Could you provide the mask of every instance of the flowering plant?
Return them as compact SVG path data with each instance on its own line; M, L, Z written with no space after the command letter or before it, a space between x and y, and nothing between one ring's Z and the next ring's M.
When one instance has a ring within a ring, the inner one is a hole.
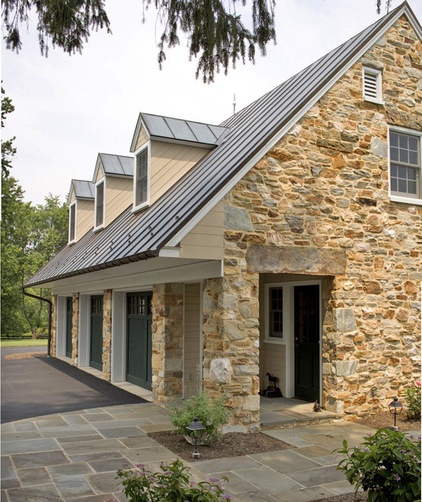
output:
M123 492L130 502L218 502L230 500L230 496L224 494L224 488L219 479L211 478L207 481L195 483L190 480L188 469L179 458L168 465L161 464L159 472L150 472L141 464L138 465L136 470L126 469L119 469L116 476L122 480Z
M224 398L216 399L211 399L204 393L197 396L193 396L186 400L183 408L176 408L171 411L171 415L172 423L175 428L176 433L189 437L193 434L188 428L192 421L196 418L200 421L205 428L203 437L205 444L210 444L220 436L220 432L221 426L227 422L229 418L229 412L224 403Z
M345 472L348 481L355 486L356 493L361 488L368 493L368 502L403 502L421 500L421 468L420 464L421 448L420 438L416 441L412 441L405 434L388 429L380 429L372 436L366 437L362 446L348 448L347 441L343 441L343 448L336 451L347 456L339 464L337 469Z
M407 410L407 415L408 419L413 420L421 418L421 382L417 381L415 386L410 388L406 389L408 409Z

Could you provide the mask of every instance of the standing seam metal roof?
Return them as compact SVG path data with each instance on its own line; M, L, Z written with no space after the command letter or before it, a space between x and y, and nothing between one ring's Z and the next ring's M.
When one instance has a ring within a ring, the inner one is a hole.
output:
M133 157L110 154L100 153L98 158L101 160L105 174L107 175L128 176L130 177L133 176L133 166L134 162Z
M72 180L72 186L75 193L75 197L78 199L94 199L95 195L95 186L93 182L85 180Z
M355 57L361 55L369 43L373 43L382 32L405 11L416 24L420 34L422 30L406 1L403 4L360 33L260 98L224 122L221 127L230 129L220 146L213 150L161 197L155 204L144 211L133 214L130 207L110 225L97 234L90 232L80 241L71 247L66 247L30 280L27 286L41 284L49 281L155 256L215 195L223 191L228 184L275 136L287 126L294 117L300 117L305 113L315 97L347 69Z
M227 128L192 121L144 113L140 113L140 118L145 125L151 137L158 139L178 141L185 141L202 145L206 145L215 146L219 144Z

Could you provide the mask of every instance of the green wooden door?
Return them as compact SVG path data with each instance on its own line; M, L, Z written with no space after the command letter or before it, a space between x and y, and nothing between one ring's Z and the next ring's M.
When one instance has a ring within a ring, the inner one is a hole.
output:
M72 357L72 323L73 307L72 298L67 296L66 303L66 347L65 349L66 357Z
M103 327L103 296L92 296L91 299L90 342L90 366L98 370L102 370L102 359L103 339L102 335Z
M320 356L319 352L320 330L320 312L319 289L319 285L308 285L306 286L295 286L294 291L294 323L295 345L295 397L311 401L319 400L320 394Z
M152 294L149 292L131 293L127 294L127 349L126 380L147 389L151 390L152 372L151 364L152 348L151 321L151 302Z

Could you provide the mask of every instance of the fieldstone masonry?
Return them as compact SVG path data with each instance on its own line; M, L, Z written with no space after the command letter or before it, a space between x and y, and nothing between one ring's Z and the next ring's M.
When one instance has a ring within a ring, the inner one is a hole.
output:
M152 389L154 401L158 403L163 403L182 397L183 381L183 375L182 371L183 361L183 284L172 283L174 284L163 284L155 286L153 293L152 304Z
M230 260L226 260L225 271L226 279L212 279L205 281L203 296L203 341L204 389L210 397L225 396L225 405L233 411L229 425L225 427L225 432L238 431L242 432L259 430L259 419L260 401L259 394L259 341L258 290L255 285L258 275L249 273L239 267L233 253Z
M78 365L79 343L79 293L74 293L72 296L72 359L72 364L76 366Z
M326 310L324 314L322 343L323 405L328 410L351 415L360 415L381 407L420 377L422 207L412 204L391 202L388 195L388 124L422 130L422 66L421 62L422 46L406 20L402 17L321 99L295 126L237 185L226 198L224 280L208 281L204 294L204 366L209 369L212 361L224 354L234 371L230 382L220 382L205 372L205 387L210 391L225 393L229 404L236 410L235 422L250 429L257 425L259 418L256 404L258 399L259 333L257 294L260 273L266 272L332 276ZM362 97L362 64L382 69L384 105L365 102Z
M107 381L111 381L111 361L112 339L112 289L107 289L109 290L104 290L103 297L103 346L102 361L103 367L102 366L103 376Z
M51 341L50 352L52 356L57 356L57 339L56 335L57 331L57 295L53 295L52 297L52 301L51 334Z

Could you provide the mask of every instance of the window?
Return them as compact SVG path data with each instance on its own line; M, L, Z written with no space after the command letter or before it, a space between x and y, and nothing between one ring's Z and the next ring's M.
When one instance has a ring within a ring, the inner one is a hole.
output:
M76 238L76 202L75 202L69 206L69 243L74 242Z
M408 130L399 128L401 129L390 129L389 133L390 165L390 194L393 200L395 199L399 201L410 199L413 203L415 199L422 199L421 180L421 143L422 133Z
M283 339L283 287L269 287L269 318L268 333L268 337L274 339Z
M363 67L363 96L366 101L375 102L373 103L383 104L382 93L382 75L381 71L375 69Z
M95 211L95 227L98 228L102 227L104 224L104 181L102 181L96 185Z
M144 148L140 153L136 155L135 160L136 164L135 169L135 207L145 205L148 201L148 148Z

